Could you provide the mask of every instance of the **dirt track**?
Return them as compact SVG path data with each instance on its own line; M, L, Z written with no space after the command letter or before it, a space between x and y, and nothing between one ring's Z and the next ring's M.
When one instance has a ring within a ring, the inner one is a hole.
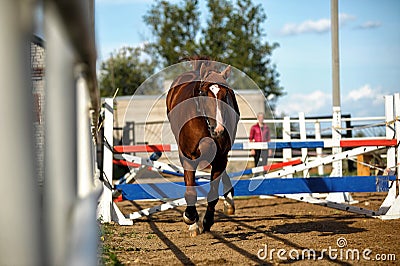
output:
M249 265L293 263L297 265L322 264L343 265L360 264L398 264L400 260L400 235L397 231L400 227L400 220L385 221L318 206L281 198L266 199L251 198L236 200L237 213L233 216L225 216L222 212L222 200L217 204L216 221L210 232L191 239L188 235L187 226L182 222L181 215L184 209L183 207L135 220L133 226L120 226L111 224L103 226L103 259L106 264L149 265ZM360 201L360 206L377 209L384 195L376 194L354 194L354 198ZM130 213L140 208L159 205L155 202L133 202L126 201L118 204L124 213ZM339 247L337 242L339 238L343 238L340 243L348 242L345 246ZM315 251L314 259L309 257ZM383 262L376 259L387 258ZM199 210L205 210L202 205Z

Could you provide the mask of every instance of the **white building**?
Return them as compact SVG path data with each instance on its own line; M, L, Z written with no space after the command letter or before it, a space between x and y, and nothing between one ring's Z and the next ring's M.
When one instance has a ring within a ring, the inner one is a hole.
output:
M159 95L146 95L120 96L115 98L115 123L114 127L120 129L115 132L115 136L117 140L123 139L123 145L134 144L141 144L146 143L150 144L169 143L176 143L170 130L166 112L166 102L165 104L166 93ZM257 112L265 112L265 99L261 91L253 90L237 90L236 95L241 115L241 119L255 119ZM239 139L247 138L250 125L239 123L237 137Z

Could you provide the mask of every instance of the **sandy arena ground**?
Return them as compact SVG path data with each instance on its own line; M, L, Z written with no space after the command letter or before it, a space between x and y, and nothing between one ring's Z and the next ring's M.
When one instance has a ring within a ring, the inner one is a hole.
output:
M181 207L136 220L132 226L119 226L114 224L102 225L103 264L140 265L268 265L272 264L319 265L351 265L355 264L370 265L400 264L400 235L398 231L400 227L400 219L384 221L342 211L281 198L261 199L257 198L236 199L236 214L228 217L222 213L223 205L221 199L217 206L216 221L210 232L193 238L189 237L188 228L182 221L182 213L185 207ZM371 209L378 209L385 194L375 193L356 194L352 197L359 201L358 205ZM138 209L158 205L160 202L136 202L124 201L117 204L126 215ZM198 211L204 212L205 206L199 206Z

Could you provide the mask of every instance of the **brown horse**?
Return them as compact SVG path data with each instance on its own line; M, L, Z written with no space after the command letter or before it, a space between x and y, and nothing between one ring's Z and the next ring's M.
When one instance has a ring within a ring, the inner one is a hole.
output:
M184 222L189 225L190 234L193 236L204 231L209 231L214 222L215 207L219 198L218 189L221 178L223 183L225 200L224 209L226 214L234 214L235 210L233 199L233 188L230 180L226 173L227 158L236 134L237 125L240 114L234 92L228 85L226 81L230 74L232 68L228 66L223 70L219 72L215 61L193 61L194 70L183 73L174 80L166 98L167 112L173 133L178 144L180 161L184 169L184 179L186 187L185 198L187 207L183 215ZM195 177L195 170L208 165L212 165L211 172L210 189L207 196L207 209L203 219L200 219L195 205L197 200Z

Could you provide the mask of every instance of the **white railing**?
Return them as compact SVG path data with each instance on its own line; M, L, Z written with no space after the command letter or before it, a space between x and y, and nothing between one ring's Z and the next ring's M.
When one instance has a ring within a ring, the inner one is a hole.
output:
M289 141L295 139L310 140L310 138L317 140L331 139L332 131L332 118L327 116L323 117L305 117L304 113L299 113L298 118L288 117L273 119L265 119L265 123L270 124L272 141ZM130 123L121 128L117 128L113 136L123 138L123 145L170 143L176 142L172 134L168 135L170 125L168 121L152 121L148 122ZM341 118L342 126L339 130L343 138L349 138L356 139L358 135L367 138L385 138L386 132L386 120L385 116L368 117L352 117L345 115ZM239 121L238 131L236 138L236 142L247 142L251 126L257 123L257 119L244 119ZM289 149L284 149L279 155L275 153L269 160L278 162L288 160L293 157L299 157L298 151L293 151ZM228 161L244 162L249 161L249 155L248 151L232 151ZM313 154L304 149L301 152L301 157L308 156L309 159L320 158L323 154L323 148L316 148ZM177 153L168 153L168 158L177 160ZM318 166L318 174L323 175L323 166ZM146 154L137 154L141 156L146 156ZM361 132L364 134L356 134Z
M97 265L98 235L96 221L96 206L102 187L100 182L96 182L99 172L96 167L95 148L96 138L94 134L99 110L99 94L96 83L96 56L94 30L94 0L81 1L77 0L63 1L47 0L39 8L35 0L9 0L2 2L0 10L0 31L2 35L0 43L0 88L3 100L0 106L2 128L0 136L3 141L0 158L0 166L3 172L1 179L5 189L0 195L2 203L0 224L2 229L0 241L0 265ZM38 186L34 171L36 158L32 128L33 109L31 91L29 45L33 30L34 11L38 8L43 9L45 30L46 67L45 72L46 77L45 140L45 178L43 192Z
M278 136L282 137L284 133L289 134L294 137L300 138L300 131L301 127L305 126L305 132L307 136L311 135L316 137L320 134L322 136L327 135L331 135L332 127L332 118L312 118L304 117L304 119L289 117L284 118L270 119L265 119L264 122L273 125L271 134L273 139L282 140ZM138 140L138 144L142 144L143 140L149 143L159 143L160 133L162 129L169 126L169 121L152 121L150 122L140 122L136 123L132 122L124 127L116 128L116 130L120 132L113 134L117 137L122 135L124 144L129 145L135 144L135 140ZM346 116L341 118L342 126L340 130L344 139L349 131L356 134L348 134L353 138L359 135L368 138L385 137L385 116L365 117L350 117ZM248 139L249 130L252 125L257 123L256 119L239 120L239 127L242 127L246 130L238 131L236 138L239 141L244 141ZM284 121L288 121L290 124L290 131L282 132L284 126ZM146 133L146 139L142 136ZM303 114L299 112L299 117Z

